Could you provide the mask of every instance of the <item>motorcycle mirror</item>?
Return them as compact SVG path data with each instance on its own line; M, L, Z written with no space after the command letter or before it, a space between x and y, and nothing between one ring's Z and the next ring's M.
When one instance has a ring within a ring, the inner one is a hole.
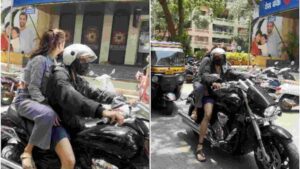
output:
M110 74L110 76L114 74L115 74L115 70L114 68Z

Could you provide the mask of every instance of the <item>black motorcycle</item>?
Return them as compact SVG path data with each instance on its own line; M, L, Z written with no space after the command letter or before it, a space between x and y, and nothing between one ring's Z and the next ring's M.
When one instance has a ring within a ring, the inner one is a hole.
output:
M251 80L247 79L247 80L232 81L223 83L220 89L212 91L212 95L215 99L213 114L209 125L206 139L209 141L212 147L217 147L233 155L243 155L253 151L257 165L259 169L285 169L283 168L295 169L299 169L299 156L297 148L293 142L291 134L283 128L274 124L273 122L277 117L281 115L281 111L273 99L259 86L254 84ZM179 112L183 119L183 122L190 126L194 132L199 132L199 125L203 117L204 112L203 109L198 109L198 118L196 122L190 118L191 113L194 108L194 98L192 93L187 100L192 104L190 104L189 113Z
M1 105L9 105L11 104L13 100L15 95L15 91L17 90L19 83L19 82L16 78L7 76L2 76L1 79Z
M185 67L185 79L187 83L191 83L197 74L198 72L198 67L200 62L198 61L191 61L193 62L188 62Z
M108 169L127 168L140 169L149 168L149 108L139 102L136 106L132 107L127 104L122 105L118 104L118 109L121 109L126 116L124 124L121 126L109 124L109 120L105 118L99 119L86 119L85 129L73 136L71 134L71 142L76 158L76 169L87 169L110 168ZM20 164L21 164L20 156L29 138L33 123L28 120L20 118L12 104L9 109L1 118L1 166L9 168L21 168ZM35 161L37 168L42 169L60 169L60 161L54 150L47 150L47 151L35 148L33 152L33 157Z

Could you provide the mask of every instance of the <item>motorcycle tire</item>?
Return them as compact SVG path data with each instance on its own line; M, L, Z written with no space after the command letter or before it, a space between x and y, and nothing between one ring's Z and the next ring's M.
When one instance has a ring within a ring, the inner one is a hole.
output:
M264 145L267 153L270 157L272 161L271 160L272 167L269 162L269 164L264 163L258 159L257 153L257 149L256 149L254 154L256 163L259 169L274 169L272 168L278 169L282 169L286 168L293 169L299 169L299 156L298 149L294 143L290 140L284 140L274 137L276 138L266 138L268 139L263 138ZM283 159L287 160L288 161L283 161ZM277 158L277 161L273 161L276 160Z

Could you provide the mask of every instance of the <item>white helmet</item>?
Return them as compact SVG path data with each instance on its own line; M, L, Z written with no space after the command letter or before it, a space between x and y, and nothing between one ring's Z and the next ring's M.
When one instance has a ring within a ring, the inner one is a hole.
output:
M92 62L98 58L91 48L86 45L80 44L72 44L65 48L63 54L63 63L66 65L71 65L74 61L75 59L80 57L81 56L88 56L89 60L89 62Z
M210 57L212 61L214 59L214 55L216 54L225 56L226 55L226 51L224 49L220 48L217 48L213 49L210 53ZM222 58L222 59L226 59L224 58L226 57Z
M216 48L211 51L211 55L217 54L221 55L225 55L226 53L227 52L223 49L221 48Z

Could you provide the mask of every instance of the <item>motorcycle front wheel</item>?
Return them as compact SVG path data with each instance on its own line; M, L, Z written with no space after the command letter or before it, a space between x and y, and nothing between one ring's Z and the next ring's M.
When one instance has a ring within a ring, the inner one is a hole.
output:
M274 137L272 138L262 138L266 151L270 158L270 161L268 161L264 158L263 157L262 153L259 147L254 151L254 155L255 157L256 163L259 169L299 169L299 158L298 149L292 141L293 140L284 140Z

